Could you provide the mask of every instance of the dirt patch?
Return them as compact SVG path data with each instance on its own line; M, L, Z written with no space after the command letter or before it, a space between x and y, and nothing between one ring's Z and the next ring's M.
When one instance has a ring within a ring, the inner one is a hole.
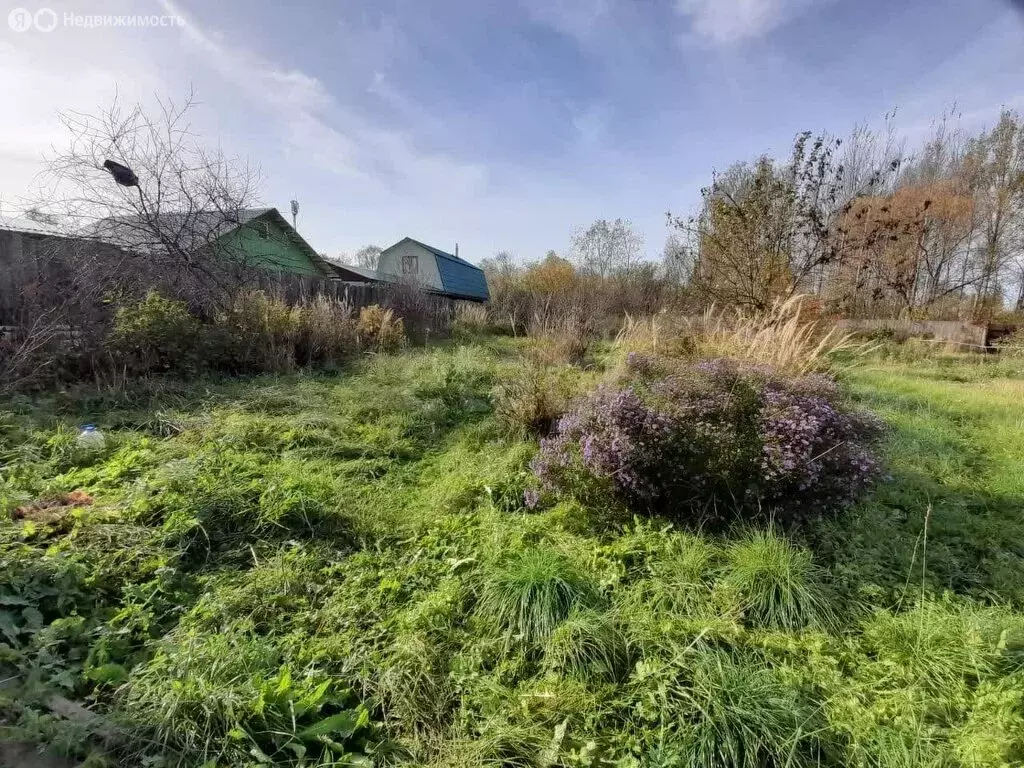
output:
M17 507L14 511L14 518L46 525L58 525L73 509L91 505L95 499L80 489L69 493L61 494L52 498L38 500L30 504Z

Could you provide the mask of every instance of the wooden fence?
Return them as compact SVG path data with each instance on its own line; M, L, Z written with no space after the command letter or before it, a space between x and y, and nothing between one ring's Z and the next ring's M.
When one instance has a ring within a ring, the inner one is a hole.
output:
M41 318L53 319L73 331L98 330L109 324L116 304L141 298L150 288L187 302L199 315L221 311L236 290L259 290L295 306L322 296L348 303L355 313L364 307L376 304L390 308L404 318L410 335L443 333L450 325L460 301L448 297L417 290L408 285L389 283L349 282L333 278L306 277L229 264L190 273L150 258L92 241L0 229L0 327L29 328ZM109 302L109 296L117 296L117 302Z
M870 333L889 332L897 339L918 338L957 345L962 348L982 351L990 349L994 340L1013 332L1015 326L1004 324L978 323L952 320L907 320L874 318L872 319L838 320L835 325L840 330L857 333Z

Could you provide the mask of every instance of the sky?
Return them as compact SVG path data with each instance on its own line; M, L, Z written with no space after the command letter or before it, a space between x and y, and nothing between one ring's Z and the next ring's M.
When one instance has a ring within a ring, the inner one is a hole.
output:
M57 115L70 109L93 114L117 97L123 103L185 98L191 90L199 103L191 122L205 143L260 167L263 202L287 212L291 198L300 200L299 231L318 250L332 256L410 236L477 262L505 249L523 262L568 249L572 233L599 218L629 219L644 237L648 256L659 256L667 234L665 213L692 214L713 172L766 153L783 158L800 130L847 134L856 124L878 125L895 108L895 124L911 145L924 140L936 119L953 110L966 131L992 126L1002 108L1024 109L1024 10L1006 0L319 0L303 3L262 0L43 0L0 1L0 214L9 215L34 197L45 157L68 142ZM117 26L113 16L164 16L162 25ZM74 15L106 17L92 27L73 23ZM28 11L38 23L26 29L17 10Z

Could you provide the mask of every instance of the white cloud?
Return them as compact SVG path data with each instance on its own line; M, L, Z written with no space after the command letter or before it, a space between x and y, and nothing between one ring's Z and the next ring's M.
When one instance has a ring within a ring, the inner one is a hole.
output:
M548 26L569 37L581 42L587 42L595 30L610 14L612 0L524 0L523 5L528 15L534 22Z
M5 211L10 212L31 203L42 193L35 186L46 166L45 159L54 147L63 147L69 138L59 119L59 113L69 111L94 112L100 104L109 104L116 93L125 101L137 102L162 89L162 80L158 72L139 56L136 47L146 44L142 37L155 31L136 30L135 38L112 43L110 31L102 29L59 28L48 34L32 30L0 41L0 103L6 105L4 119L0 121L0 200Z
M570 106L572 113L572 125L576 131L578 145L581 149L590 150L601 148L607 132L609 116L609 108L603 104L590 104L581 108Z
M291 155L308 163L363 183L421 190L425 186L444 189L448 195L473 194L486 183L486 170L482 165L462 162L442 154L418 149L408 134L394 127L369 123L358 111L339 102L320 80L299 70L283 68L252 51L229 43L218 36L206 32L170 0L160 0L167 13L185 17L187 22L182 32L202 53L208 63L230 84L245 95L252 107L263 110L272 119L281 123L281 131Z
M686 20L688 29L684 36L684 42L697 42L720 46L725 46L763 36L790 20L801 11L813 4L815 0L677 0L675 8L678 14Z

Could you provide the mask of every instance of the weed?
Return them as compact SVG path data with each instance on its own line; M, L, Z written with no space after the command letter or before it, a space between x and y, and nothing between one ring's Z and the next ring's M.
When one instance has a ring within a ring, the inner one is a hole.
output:
M497 386L494 395L494 407L496 416L510 433L541 436L549 435L559 417L567 410L572 398L578 393L576 381L565 367L558 368L530 362Z
M376 305L361 308L356 329L361 345L366 348L381 351L394 350L404 345L406 340L403 320L395 315L391 309L386 309Z

